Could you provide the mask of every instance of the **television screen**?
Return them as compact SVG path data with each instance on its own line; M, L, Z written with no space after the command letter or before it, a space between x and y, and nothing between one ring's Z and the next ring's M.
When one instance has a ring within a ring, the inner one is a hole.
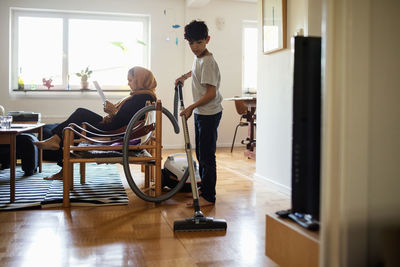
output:
M320 166L321 120L321 37L295 37L293 95L292 160L292 181L291 212L295 214L311 216L313 220L319 220L320 198Z

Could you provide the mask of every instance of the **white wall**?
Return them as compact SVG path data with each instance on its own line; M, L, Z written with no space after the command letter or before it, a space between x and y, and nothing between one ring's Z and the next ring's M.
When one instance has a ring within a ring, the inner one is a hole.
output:
M321 2L318 0L287 0L287 39L288 49L271 54L265 55L261 53L262 48L259 48L259 59L258 84L259 82L257 113L263 115L257 117L257 132L258 136L257 145L257 152L256 175L268 180L271 184L279 190L288 194L291 192L291 151L292 119L293 54L291 50L291 43L290 38L297 32L302 29L305 35L321 36ZM259 36L261 36L261 25L259 25ZM261 21L261 15L259 12L259 21ZM260 9L261 11L261 1L259 1Z
M23 95L12 96L9 92L9 30L10 26L9 7L17 7L104 12L147 14L151 15L151 68L158 82L157 96L163 101L163 105L172 111L173 105L173 81L185 71L190 69L193 57L183 38L183 26L193 19L200 18L205 19L209 27L211 36L210 49L215 55L220 67L222 75L221 91L224 97L231 97L241 93L241 23L243 19L252 20L257 20L257 7L255 3L244 3L220 1L216 0L200 8L187 8L184 0L120 0L116 1L100 0L85 1L71 0L67 1L57 0L1 0L0 5L0 65L0 103L8 110L20 110L40 112L44 122L57 122L61 121L78 107L85 107L102 114L102 107L99 103L99 97L94 93L74 93L55 96L44 96L38 93L30 93ZM219 132L218 146L229 146L232 140L234 128L238 120L233 103L224 101L224 113ZM163 135L164 148L181 148L183 144L183 136L173 134L172 128L165 119ZM178 47L173 40L167 43L165 39L172 29L171 23L182 25L176 32L179 39ZM222 17L226 19L225 29L217 30L215 24L216 17ZM246 134L245 129L241 129L236 140L240 141ZM191 91L187 90L185 103L190 105L191 97ZM117 95L110 99L115 101L121 97ZM45 38L38 38L37 42L44 42ZM164 15L165 8L170 17ZM124 82L127 77L120 77ZM49 33L46 38L52 38ZM190 89L190 85L185 87Z

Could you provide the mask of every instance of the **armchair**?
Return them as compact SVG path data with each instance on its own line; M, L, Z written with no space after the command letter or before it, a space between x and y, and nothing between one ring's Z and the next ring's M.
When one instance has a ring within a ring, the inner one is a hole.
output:
M64 158L63 179L63 207L70 207L69 193L73 186L73 163L81 163L80 169L81 183L85 183L85 165L87 162L106 163L123 163L123 144L124 136L128 135L130 140L128 148L129 150L129 163L144 165L144 187L146 187L149 193L155 194L156 196L161 194L161 176L162 124L162 108L161 101L159 100L154 105L156 106L155 111L148 112L144 121L138 122L129 133L124 131L119 133L110 133L101 131L87 124L83 127L76 125L70 125L64 129L63 160Z

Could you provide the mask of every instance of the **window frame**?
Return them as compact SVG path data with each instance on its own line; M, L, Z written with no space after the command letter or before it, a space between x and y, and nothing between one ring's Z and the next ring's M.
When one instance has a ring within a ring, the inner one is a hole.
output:
M10 29L10 57L9 86L10 92L24 92L45 91L49 93L56 92L67 92L82 91L79 89L75 89L67 88L68 72L68 42L69 38L68 33L68 19L83 19L104 20L141 22L143 25L143 40L147 45L145 50L144 48L144 62L143 67L150 68L150 38L150 15L118 13L72 11L66 10L39 9L23 8L10 8L10 9L11 24ZM19 72L18 67L18 49L19 45L18 34L19 25L18 20L22 16L49 18L61 18L63 21L63 48L62 77L63 85L60 87L56 87L51 90L35 89L30 89L18 90L16 85L18 84L18 76ZM104 88L104 91L116 92L129 91L129 88L124 88L116 86L111 88ZM89 90L93 92L97 90Z

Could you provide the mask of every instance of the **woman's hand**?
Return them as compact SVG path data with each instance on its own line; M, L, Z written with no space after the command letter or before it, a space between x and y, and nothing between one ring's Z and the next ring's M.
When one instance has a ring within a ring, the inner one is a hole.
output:
M104 110L103 108L104 112L105 112L110 115L113 115L117 113L117 111L116 107L112 103L107 100L106 101L104 104Z
M194 107L191 105L189 106L184 110L180 113L180 116L184 116L186 119L186 120L190 118L192 114Z

